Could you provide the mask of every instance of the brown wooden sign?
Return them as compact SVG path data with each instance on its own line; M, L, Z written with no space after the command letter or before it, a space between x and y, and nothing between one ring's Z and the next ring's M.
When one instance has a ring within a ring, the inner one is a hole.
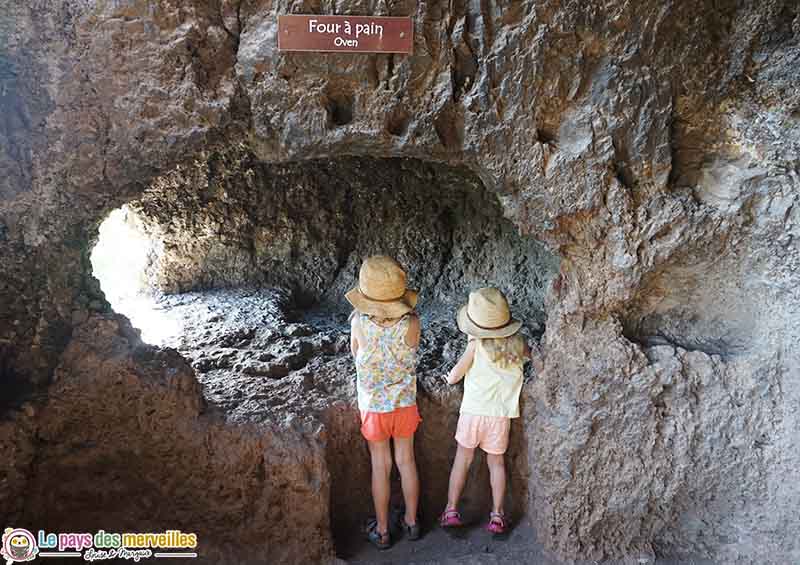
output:
M413 22L411 17L332 16L318 15L278 15L278 51L366 52L373 53L413 53Z

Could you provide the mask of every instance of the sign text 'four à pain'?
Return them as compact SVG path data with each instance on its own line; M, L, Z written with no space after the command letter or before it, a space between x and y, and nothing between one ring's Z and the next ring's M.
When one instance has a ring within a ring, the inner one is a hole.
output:
M312 51L390 53L413 53L413 22L411 17L334 16L314 15L278 15L278 50L283 51Z

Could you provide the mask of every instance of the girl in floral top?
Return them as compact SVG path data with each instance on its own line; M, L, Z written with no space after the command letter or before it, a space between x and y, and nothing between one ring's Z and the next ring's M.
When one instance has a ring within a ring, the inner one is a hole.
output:
M390 438L394 438L394 458L400 473L406 512L402 524L408 539L417 540L420 534L417 519L419 483L413 447L414 434L421 419L416 406L416 352L420 337L420 322L413 310L417 300L417 292L406 289L406 276L402 268L394 259L384 256L374 256L367 259L361 267L358 286L347 293L346 297L355 309L351 318L351 348L356 364L358 404L362 422L361 431L368 443L372 466L372 492L376 516L368 525L368 539L379 548L386 549L391 545L389 527L390 476L392 465Z

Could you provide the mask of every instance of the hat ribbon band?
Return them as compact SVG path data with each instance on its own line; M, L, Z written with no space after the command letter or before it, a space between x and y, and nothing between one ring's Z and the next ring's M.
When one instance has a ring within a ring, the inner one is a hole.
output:
M372 301L384 303L395 302L404 298L406 293L405 289L403 294L397 297L388 299L379 299L371 297L368 293L364 292L359 283L358 288L359 292L366 298Z
M503 324L496 326L487 327L477 323L470 315L467 308L466 313L467 317L472 324L481 329L486 330L494 330L501 329L508 326L511 322L511 318L509 316L509 320Z

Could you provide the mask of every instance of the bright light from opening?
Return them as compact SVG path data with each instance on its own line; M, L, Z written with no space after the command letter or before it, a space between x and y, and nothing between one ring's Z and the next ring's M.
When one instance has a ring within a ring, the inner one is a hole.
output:
M100 225L98 241L91 254L93 272L113 309L129 318L132 324L141 331L143 341L158 346L175 346L182 329L181 323L159 307L156 297L157 293L149 286L146 271L155 254L155 244L146 234L136 216L126 205L112 212Z

